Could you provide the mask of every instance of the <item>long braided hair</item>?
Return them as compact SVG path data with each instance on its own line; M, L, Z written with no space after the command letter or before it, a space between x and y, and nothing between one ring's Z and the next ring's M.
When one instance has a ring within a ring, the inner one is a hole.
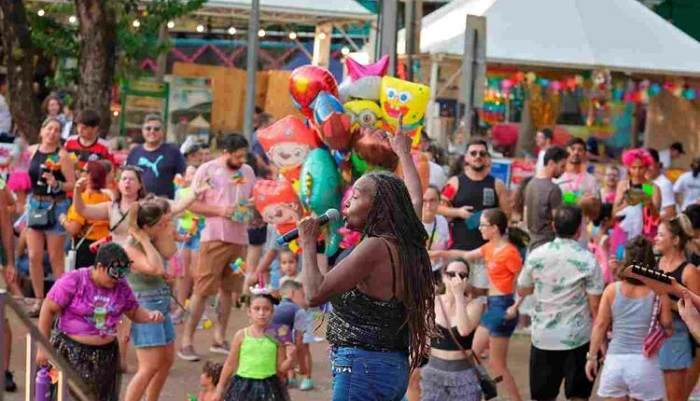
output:
M363 232L364 236L380 237L388 240L396 245L399 258L398 272L403 282L403 300L407 313L407 321L409 332L409 348L411 359L411 369L417 368L428 351L428 339L435 334L434 288L432 276L431 262L425 247L428 236L422 223L415 211L407 189L403 181L392 173L380 172L373 172L365 175L376 185L376 190Z

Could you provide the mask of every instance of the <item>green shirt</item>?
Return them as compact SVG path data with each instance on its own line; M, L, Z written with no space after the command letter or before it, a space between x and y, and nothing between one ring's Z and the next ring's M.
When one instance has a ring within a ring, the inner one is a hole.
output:
M244 330L245 336L240 348L238 371L235 373L240 377L252 379L265 379L276 375L277 371L277 343L267 336L257 338L248 335L248 328Z

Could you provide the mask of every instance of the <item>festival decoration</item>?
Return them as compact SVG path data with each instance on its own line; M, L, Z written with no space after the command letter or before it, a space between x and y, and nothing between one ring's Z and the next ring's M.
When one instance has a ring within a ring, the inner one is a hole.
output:
M292 103L308 118L313 118L313 104L320 92L325 91L338 98L338 90L337 83L331 73L327 70L318 66L306 65L295 69L290 76L289 87Z
M389 57L385 54L378 62L367 65L363 65L350 58L346 58L346 66L348 70L348 76L341 84L338 89L341 100L346 101L350 99L357 99L378 100L381 83L381 77L386 75L389 65Z
M303 210L300 204L296 193L290 183L285 181L258 180L253 189L253 196L256 208L266 223L275 225L279 233L284 234L296 227L296 223L300 220L303 215Z
M295 116L287 116L271 126L258 131L258 140L267 153L270 160L274 165L280 169L280 173L292 182L298 179L301 166L311 150L317 148L319 143L316 133Z
M377 128L381 127L381 123L382 111L375 102L367 100L355 100L344 103L346 113L350 118L350 130L354 132L362 127L373 127Z
M341 178L333 157L327 149L315 149L308 156L303 165L300 178L299 198L305 208L319 216L331 208L339 209L341 200ZM330 223L327 227L329 232L326 236L326 255L330 256L336 253L340 243L341 237L337 230L344 224L341 220Z
M327 92L321 91L317 97L315 103L313 121L317 132L321 140L329 147L334 150L343 151L347 150L350 146L352 138L352 132L350 128L351 121L349 116L345 114L345 110L339 100Z
M380 104L382 111L382 117L385 128L389 131L394 132L397 127L397 120L399 115L403 115L403 129L408 132L412 139L415 147L420 139L420 132L426 108L429 100L430 92L429 87L424 85L401 80L391 77L385 76L382 80L380 95Z
M234 274L240 275L246 273L248 269L247 265L243 259L239 257L240 258L237 258L235 262L230 264L230 267Z

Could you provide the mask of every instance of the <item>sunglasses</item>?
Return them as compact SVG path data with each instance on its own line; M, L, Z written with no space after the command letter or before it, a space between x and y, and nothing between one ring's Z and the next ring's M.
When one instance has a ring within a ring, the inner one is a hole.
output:
M469 154L473 157L479 156L481 157L485 157L489 154L485 151L478 151L474 150L469 152Z
M142 128L147 131L156 131L156 132L161 130L161 126L157 126L147 125Z
M121 261L114 261L107 266L106 267L107 271L107 275L111 278L117 280L125 278L129 273L131 269L131 260L125 263Z
M468 273L466 272L455 272L447 271L444 273L446 277L451 278L453 278L457 276L461 279L463 280L468 279Z

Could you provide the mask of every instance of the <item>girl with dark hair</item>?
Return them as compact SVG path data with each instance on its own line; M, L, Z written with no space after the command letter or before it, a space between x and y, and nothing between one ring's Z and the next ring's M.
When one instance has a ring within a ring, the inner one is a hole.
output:
M138 323L159 324L164 321L164 315L159 311L148 310L139 305L125 279L131 268L130 258L122 247L114 242L100 248L95 258L96 262L94 266L75 270L65 275L57 281L49 292L42 308L38 324L40 332L50 339L58 354L64 357L75 371L84 381L95 400L106 401L117 401L120 378L118 361L119 355L116 337L116 327L123 315ZM48 363L48 356L41 348L37 353L37 364L42 367ZM57 329L52 333L53 322L58 317Z
M366 174L356 181L343 213L347 228L363 233L363 239L349 254L324 275L320 272L316 255L316 244L320 232L317 218L307 217L298 224L303 258L302 280L310 307L330 301L333 308L328 323L327 338L331 345L331 368L333 376L333 399L337 401L358 399L371 400L400 400L406 391L410 370L418 367L427 351L429 337L433 335L435 322L434 291L430 262L425 246L428 236L419 217L422 209L422 191L418 174L409 151L411 139L399 129L397 133L389 135L389 141L401 164L407 183L391 173L377 172Z
M481 325L488 330L488 339L485 331L477 331L473 351L479 356L488 345L490 351L490 358L489 362L492 372L496 376L503 375L503 384L511 399L518 401L522 399L512 376L507 366L507 357L509 341L517 325L517 311L524 298L519 298L517 304L515 300L515 283L522 266L522 260L518 248L523 246L521 237L511 234L508 229L508 217L501 209L487 209L482 214L479 227L482 237L488 242L478 249L471 251L452 250L430 252L431 258L440 257L454 258L459 257L472 261L483 259L486 263L489 280L489 295L487 299L487 311L482 318Z
M683 173L674 184L673 191L677 194L681 194L682 198L682 208L685 209L693 204L697 204L700 199L700 156L693 159L691 166L691 170Z
M95 242L104 239L109 235L109 220L89 220L84 218L77 213L74 206L70 207L67 216L60 217L60 222L63 226L73 237L73 242L76 252L75 267L79 268L93 265L95 256L89 246ZM108 202L112 199L110 193L106 188L107 168L101 161L89 161L86 166L86 170L81 179L76 183L76 187L80 187L82 200L86 205Z
M603 293L593 328L586 365L586 376L593 382L598 375L599 365L598 357L607 339L607 334L612 328L612 337L605 353L605 362L599 381L598 396L608 399L662 400L666 394L663 378L657 355L644 355L644 342L651 325L661 324L669 337L672 333L671 300L666 296L656 296L654 292L637 279L621 276L623 268L634 264L656 269L656 264L651 242L641 235L627 242L622 264L615 260L611 263L612 269L618 280L607 287Z
M271 295L264 289L251 289L252 294L247 309L247 313L251 321L251 325L238 331L233 338L231 349L221 372L221 377L217 386L217 394L213 401L286 401L290 400L286 386L281 380L294 365L296 352L292 344L286 345L292 349L287 353L284 345L265 333L273 315L274 305L279 303L277 299Z
M700 293L700 276L695 267L686 260L685 249L693 234L692 226L687 216L680 214L674 219L661 222L655 241L655 251L662 256L658 263L660 270L670 275L694 293ZM688 383L688 369L693 364L691 344L688 329L678 313L677 306L674 302L673 307L673 335L665 341L659 353L660 366L664 373L667 396L668 401L679 401L687 399L689 393L688 388L693 388L695 383ZM678 301L677 297L669 295L672 300Z
M483 306L478 302L471 302L468 296L470 266L465 259L453 259L441 270L441 276L435 296L435 310L436 326L440 335L431 339L430 357L426 366L421 369L421 399L425 401L478 401L482 399L482 393L475 369L465 358L470 357L474 333L482 316Z

